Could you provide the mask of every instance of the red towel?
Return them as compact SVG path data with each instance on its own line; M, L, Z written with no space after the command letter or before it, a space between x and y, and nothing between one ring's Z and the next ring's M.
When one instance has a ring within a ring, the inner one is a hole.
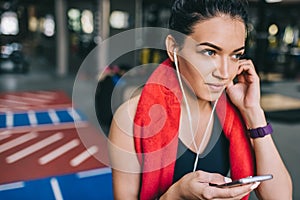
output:
M145 200L155 199L164 193L172 184L177 153L179 124L180 120L181 104L182 96L175 70L172 62L168 58L155 70L147 82L142 92L138 105L134 121L134 142L139 161L142 167L140 199ZM237 179L253 175L254 167L253 153L246 132L245 126L237 110L226 97L225 92L220 98L217 105L216 110L218 116L224 132L230 143L229 147L231 175L232 179Z

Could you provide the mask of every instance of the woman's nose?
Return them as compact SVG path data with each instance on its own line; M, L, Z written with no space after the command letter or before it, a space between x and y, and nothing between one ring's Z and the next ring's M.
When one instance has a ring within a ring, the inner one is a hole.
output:
M222 58L217 65L215 71L214 70L213 75L219 79L225 80L229 78L230 74L229 76L229 69L230 63L229 59L225 58Z

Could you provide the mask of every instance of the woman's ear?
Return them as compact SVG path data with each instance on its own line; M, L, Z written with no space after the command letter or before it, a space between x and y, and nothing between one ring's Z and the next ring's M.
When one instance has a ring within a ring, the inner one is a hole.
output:
M176 51L177 47L176 49L177 45L174 38L170 35L169 34L166 38L165 43L168 56L173 63L174 61L174 51Z

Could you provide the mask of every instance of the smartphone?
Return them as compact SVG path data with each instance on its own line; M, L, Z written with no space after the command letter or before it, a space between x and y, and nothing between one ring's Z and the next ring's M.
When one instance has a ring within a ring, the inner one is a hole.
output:
M232 182L221 184L215 184L211 183L208 185L221 188L230 187L234 187L239 186L256 182L260 182L272 179L274 177L270 174L266 174L266 175L255 176L251 176L232 181Z

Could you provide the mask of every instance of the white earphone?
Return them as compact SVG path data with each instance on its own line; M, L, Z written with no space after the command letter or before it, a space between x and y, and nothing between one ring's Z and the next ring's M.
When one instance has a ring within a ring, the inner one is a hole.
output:
M178 79L179 83L182 93L186 107L188 118L190 131L193 139L193 143L194 147L197 152L196 153L197 155L195 159L194 164L193 172L196 171L199 157L201 148L204 144L204 142L207 136L207 132L210 125L212 121L214 112L218 101L218 98L215 102L213 106L211 114L205 131L202 140L199 145L199 148L197 145L195 139L195 137L192 125L192 120L190 108L188 104L186 95L183 87L182 80L180 74L178 65L178 61L177 57L176 48L174 48L173 54L174 62L176 69Z
M173 54L173 58L176 66L177 64L178 66L177 59L177 55L176 50L178 49L174 48ZM177 70L177 69L176 68L176 70Z
M176 50L178 49L174 48L173 55L173 57L176 69L177 73L177 76L179 72L178 63ZM179 75L178 79L180 79L179 82L181 82L181 79Z

